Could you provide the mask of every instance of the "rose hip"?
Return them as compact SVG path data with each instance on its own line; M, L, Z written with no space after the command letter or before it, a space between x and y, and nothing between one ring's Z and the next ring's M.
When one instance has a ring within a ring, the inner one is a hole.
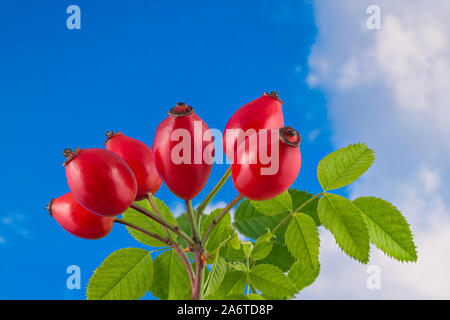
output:
M209 177L214 159L214 143L213 138L209 129L205 122L194 112L193 108L183 103L179 103L170 110L166 119L161 122L156 131L153 144L153 149L155 164L158 171L163 181L174 194L184 200L191 200L203 189Z
M136 198L137 190L137 184L136 179L131 169L120 156L108 150L94 148L90 149L82 149L78 148L74 151L69 149L63 150L67 160L63 164L66 170L66 175L69 187L76 200L85 208L94 213L104 216L117 216L126 210Z
M239 146L232 165L232 176L235 187L239 193L252 200L266 200L275 197L288 189L296 179L300 170L301 164L301 156L299 147L300 143L300 136L297 131L290 127L285 127L275 131L265 133L262 131L247 138L246 141ZM271 161L277 161L275 167L273 162L269 163L261 158L261 149L263 146L267 150L272 150L276 148L277 153L271 155L272 157ZM277 169L274 173L268 170L272 165Z
M106 132L107 139L105 145L106 149L118 154L128 165L131 169L136 177L138 188L136 200L142 200L150 193L155 194L161 186L161 179L156 169L153 158L153 153L150 147L140 141L125 135L120 132L115 133L111 131Z
M50 201L49 205L47 207L51 216L68 232L78 237L86 239L98 239L106 236L112 229L114 217L103 217L95 214L87 210L76 201L71 192Z

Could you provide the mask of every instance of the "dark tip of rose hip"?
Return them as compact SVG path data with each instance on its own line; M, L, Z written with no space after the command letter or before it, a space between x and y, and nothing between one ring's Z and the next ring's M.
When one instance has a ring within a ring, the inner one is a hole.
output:
M291 146L297 147L300 145L301 141L301 137L299 133L294 129L291 127L284 127L280 129L280 136L283 142Z
M104 143L105 144L113 137L117 135L121 134L121 132L108 131L105 133L106 139Z
M49 203L47 204L46 209L47 210L48 210L50 216L52 217L51 209L52 203L54 199L51 199Z
M263 93L266 95L274 98L281 101L281 98L280 100L279 95L277 91L272 91L268 93L267 92Z
M186 116L193 113L193 108L182 102L178 102L177 105L170 109L168 113L170 115L168 116L179 117Z
M68 148L64 149L63 154L66 158L67 159L63 162L63 166L65 166L77 155L80 150L80 148L78 147L74 150L76 151L72 151L72 149Z

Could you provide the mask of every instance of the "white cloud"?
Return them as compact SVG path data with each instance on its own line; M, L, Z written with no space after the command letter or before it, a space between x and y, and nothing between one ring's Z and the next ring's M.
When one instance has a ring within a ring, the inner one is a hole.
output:
M6 242L5 237L4 239L1 235L0 238L0 244L5 244Z
M377 1L382 13L382 30L367 30L366 25L366 8L374 2L358 0L328 1L316 0L315 5L316 21L318 28L318 36L309 59L310 73L306 80L309 85L323 90L328 98L329 117L334 130L333 141L337 148L361 139L376 151L376 162L362 180L349 189L353 198L359 195L371 195L383 197L399 207L412 225L419 251L419 261L415 264L402 264L387 258L374 247L370 264L379 264L382 274L382 290L368 290L366 286L366 267L352 261L339 251L327 230L323 232L324 239L321 248L322 272L317 282L302 293L305 298L450 298L450 259L446 255L450 248L450 204L449 191L444 184L450 177L450 44L448 39L450 32L450 2L445 0L434 0L432 6L428 1L419 0Z

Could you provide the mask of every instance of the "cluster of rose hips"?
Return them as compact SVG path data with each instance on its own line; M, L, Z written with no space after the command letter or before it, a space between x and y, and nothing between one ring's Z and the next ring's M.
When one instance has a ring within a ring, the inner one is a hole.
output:
M190 161L174 161L171 156L179 143L172 136L177 130L195 136L196 124L201 123L202 132L209 132L208 125L195 113L193 108L183 103L179 103L168 111L168 117L161 122L155 133L152 149L142 142L118 132L108 131L104 149L96 148L71 150L66 148L63 153L66 158L64 165L70 192L51 201L48 206L49 212L64 229L76 236L87 239L96 239L106 236L112 228L115 217L127 210L133 203L156 193L163 181L170 191L183 200L191 200L198 195L205 185L211 172L212 162L203 160L203 155L209 151L214 158L214 140L212 134L197 141L191 140L191 154L184 154ZM243 106L232 115L225 128L223 138L223 147L227 157L232 160L231 172L234 185L240 195L252 200L264 200L272 198L286 191L295 180L300 170L301 158L299 147L300 143L300 136L297 131L290 127L284 127L282 103L276 92L267 93ZM262 169L268 165L258 157L260 149L270 150L275 143L277 148L277 171L273 174L262 174ZM258 142L256 148L249 148L250 143L243 143L252 139ZM276 135L267 136L263 129L275 131ZM245 136L251 129L256 134ZM194 159L196 154L200 154L202 159Z

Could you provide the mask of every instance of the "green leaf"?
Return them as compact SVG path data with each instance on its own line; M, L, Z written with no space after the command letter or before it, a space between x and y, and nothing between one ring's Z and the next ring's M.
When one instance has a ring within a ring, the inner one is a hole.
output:
M153 263L149 252L143 249L137 248L124 248L116 251L109 255L95 271L89 282L87 290L87 300L136 300L144 296L153 279Z
M267 234L268 229L271 230L281 222L289 213L287 212L276 215L265 215L256 210L251 204L249 200L243 200L235 211L234 222L237 230L242 234L252 239L256 239L265 234ZM275 233L276 237L275 242L284 243L284 233L287 226L284 225Z
M265 298L257 294L253 293L252 293L247 296L249 300L266 300Z
M273 243L273 247L271 251L268 256L263 259L256 262L256 264L270 264L274 265L280 269L285 272L289 270L292 265L295 261L294 259L285 245L277 243Z
M276 267L272 265L265 264L261 264L256 266L251 269L249 275L251 284L258 290L264 294L272 297L277 298L291 297L296 293L296 289L292 282L281 270Z
M312 269L305 266L301 263L297 261L298 262L294 263L289 271L288 277L292 280L298 292L311 285L315 281L318 276L320 272L320 263L316 269Z
M221 250L221 254L223 257L228 259L232 261L241 261L245 259L246 258L245 253L241 244L240 245L239 250L234 249L229 243L225 248L225 250Z
M230 262L229 265L230 269L234 270L248 272L247 265L242 262Z
M234 234L232 238L229 242L229 245L233 248L237 250L241 249L240 248L240 243L239 238L237 234Z
M241 294L244 292L246 283L246 273L241 271L228 271L225 275L224 279L219 287L213 295L206 298L206 299L217 298L223 298L232 295L237 294Z
M304 191L300 191L296 189L289 189L288 192L290 193L293 203L293 207L295 211L305 202L314 196L314 195ZM319 219L317 210L318 198L316 198L311 202L301 209L301 212L307 214L313 218L317 226L320 226L321 224Z
M263 241L256 241L255 245L251 253L250 258L254 260L261 260L268 256L272 249L273 245L270 241L264 241L264 238ZM261 236L264 237L266 236Z
M226 264L225 259L219 256L217 256L217 258L212 267L211 272L208 278L208 281L205 293L205 297L206 296L213 294L218 288L222 282L224 278L226 271Z
M317 170L318 178L321 185L325 191L341 188L357 180L372 164L374 160L374 152L363 143L358 143L340 149L328 155L320 161Z
M244 251L246 259L247 258L250 256L250 255L253 248L253 243L250 241L242 241L242 247Z
M282 213L289 212L293 212L293 206L291 197L288 191L286 191L281 194L271 199L262 201L251 201L251 204L261 213L267 215L276 215Z
M124 220L149 231L157 234L164 238L166 238L165 232L162 226L158 223L141 213L129 207L123 214L123 218ZM153 247L166 247L166 244L130 227L126 227L129 232L135 239L143 244ZM177 220L174 218L169 209L162 201L154 197L155 205L162 216L169 222L174 225L177 225ZM152 212L154 211L147 200L143 200L136 203L139 204L138 205ZM169 232L174 240L177 240L177 235L170 231Z
M286 245L293 257L302 262L306 267L314 269L318 266L319 249L320 243L319 234L314 220L309 216L303 213L295 213L290 222L285 235Z
M367 224L371 241L388 256L403 262L417 261L417 253L410 227L406 220L398 209L388 202L379 198L373 197L359 197L352 202L360 209Z
M338 195L332 194L327 194L321 197L318 206L319 217L324 226L333 234L337 243L342 250L351 257L363 263L367 263L369 256L369 236L366 224L362 216L362 212L349 200Z
M206 248L210 252L215 250L221 243L229 238L234 233L233 228L231 222L231 218L228 212L219 222L212 231L209 236ZM208 215L204 219L201 226L201 236L203 237L212 222L223 210L219 208L214 210Z
M150 290L154 296L162 300L180 300L191 299L191 289L189 277L186 269L181 259L174 250L168 250L158 256L154 259L154 268L155 276L153 282L150 287Z

